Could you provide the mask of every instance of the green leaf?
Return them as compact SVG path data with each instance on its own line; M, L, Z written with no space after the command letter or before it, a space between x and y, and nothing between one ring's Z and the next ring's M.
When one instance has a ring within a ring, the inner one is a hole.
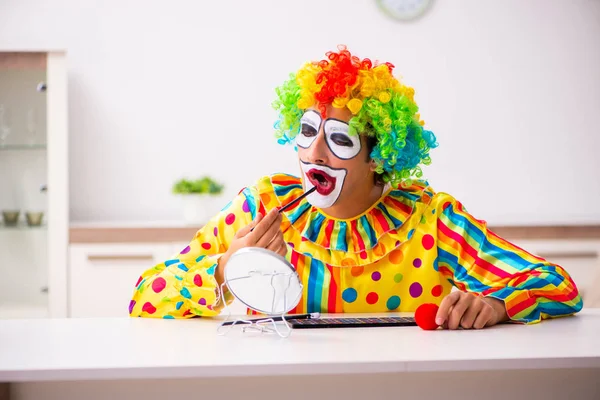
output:
M207 176L199 179L192 180L184 178L179 180L174 184L172 189L173 193L178 194L209 194L214 195L219 194L223 191L224 185L217 182L211 178Z

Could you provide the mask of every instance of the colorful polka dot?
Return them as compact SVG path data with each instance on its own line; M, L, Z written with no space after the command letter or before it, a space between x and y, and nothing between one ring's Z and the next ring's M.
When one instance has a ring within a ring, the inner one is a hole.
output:
M350 258L346 258L341 261L341 265L345 267L352 267L356 265L356 262L352 259Z
M357 291L353 288L346 288L342 293L342 298L345 302L350 303L354 302L357 298Z
M295 244L291 242L287 242L287 245L292 248L296 247L293 245Z
M435 214L436 212L436 211L434 208L432 211L432 214Z
M226 216L225 221L227 225L232 225L234 223L236 218L235 214L231 213Z
M201 247L206 250L209 250L211 248L211 244L207 242L203 242L205 243L202 243Z
M163 319L173 319L175 318L171 315L167 315L163 316Z
M421 267L422 263L422 260L419 258L415 258L413 261L413 266L417 268Z
M136 303L136 301L135 300L131 300L129 306L129 314L131 314Z
M141 277L143 276L140 276L137 281L135 285L135 287L138 287L143 278Z
M191 312L188 308L188 310L186 310L183 314L184 317L191 314Z
M361 275L364 271L364 267L362 266L355 266L357 267L352 267L351 271L351 275L355 277L357 277Z
M399 296L395 296L395 295L389 298L386 303L388 310L395 310L400 306L401 300Z
M242 208L243 211L247 213L251 211L250 210L249 205L247 200L246 199L243 203Z
M263 193L259 196L261 197L261 201L265 206L269 204L271 202L271 198L268 193Z
M160 293L166 286L166 281L164 278L160 277L157 277L152 283L152 288L155 293Z
M183 263L179 263L177 267L181 270L185 272L188 272L189 268Z
M427 222L425 216L423 215L422 214L420 222L421 224L425 224Z
M425 249L425 250L429 250L433 247L434 243L434 239L432 235L428 234L427 234L423 236L422 240L422 244Z
M401 282L403 278L403 274L399 273L397 273L394 277L394 282L397 283Z
M414 234L415 230L416 229L411 229L408 234L408 239L411 239Z
M370 292L367 296L366 298L366 302L371 305L376 304L379 298L378 294L374 292Z
M401 242L400 241L396 241L395 246L396 247L400 246Z
M176 310L179 310L183 304L183 301L180 301L176 303Z
M168 260L164 262L165 266L167 267L174 264L178 263L181 261L178 259L171 259L173 260Z
M420 283L416 282L415 282L410 286L409 291L410 295L414 298L417 298L422 295L423 289Z
M190 246L187 246L187 247L183 249L180 253L181 254L186 254L191 250Z
M206 305L206 299L204 298L200 298L198 302L198 304L202 305Z
M218 228L216 227L215 226L213 230L213 234L216 238L218 235Z
M403 260L404 256L402 251L400 249L396 249L390 253L389 258L390 262L394 264L401 264Z
M156 312L156 308L149 302L147 302L143 305L142 310L142 311L147 313L149 314L153 314Z
M372 281L379 281L381 278L381 273L378 271L376 271L371 274Z
M194 277L194 284L199 287L201 287L203 284L202 278L200 274L196 274Z
M438 297L442 294L443 290L443 288L441 285L437 285L432 288L431 293L434 297Z
M190 299L192 297L191 294L188 289L184 287L180 290L180 294L185 298Z

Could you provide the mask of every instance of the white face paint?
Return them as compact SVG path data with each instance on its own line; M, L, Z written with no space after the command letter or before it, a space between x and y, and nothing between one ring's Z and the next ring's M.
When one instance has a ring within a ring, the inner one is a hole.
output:
M334 119L326 119L324 127L324 132L326 136L326 141L328 146L334 155L341 159L347 160L357 156L361 149L361 143L359 135L349 135L349 125L342 121Z
M317 190L306 197L307 201L314 206L320 208L327 208L332 206L338 199L342 189L347 172L345 169L334 169L326 166L306 163L301 161L301 166L303 173L303 180L305 187L305 192L317 185ZM317 181L316 176L327 181L325 185L321 184Z
M331 152L337 157L343 160L351 159L360 153L361 147L360 137L357 135L349 135L349 126L346 122L331 118L324 121L324 128L325 140ZM296 139L297 146L306 149L312 145L319 133L323 121L319 113L314 110L307 110L301 118L301 129Z
M296 142L297 146L305 149L310 147L316 138L319 132L322 120L320 114L313 110L309 110L304 113L301 119L301 132L297 135Z

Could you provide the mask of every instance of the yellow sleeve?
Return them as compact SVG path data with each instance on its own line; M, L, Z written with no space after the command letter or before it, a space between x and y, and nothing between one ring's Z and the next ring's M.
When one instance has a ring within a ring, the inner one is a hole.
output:
M130 317L164 318L168 319L201 316L206 317L218 315L223 305L219 300L219 292L214 274L219 259L227 250L237 231L251 222L256 214L259 197L255 189L246 188L196 233L189 245L173 258L160 263L145 271L139 278L129 306ZM226 302L231 302L232 298L226 296Z

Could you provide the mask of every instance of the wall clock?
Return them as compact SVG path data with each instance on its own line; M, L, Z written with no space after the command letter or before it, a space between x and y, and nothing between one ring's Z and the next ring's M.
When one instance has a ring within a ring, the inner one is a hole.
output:
M397 20L407 21L416 19L423 15L432 4L434 0L376 0L377 4L382 11L389 16Z

